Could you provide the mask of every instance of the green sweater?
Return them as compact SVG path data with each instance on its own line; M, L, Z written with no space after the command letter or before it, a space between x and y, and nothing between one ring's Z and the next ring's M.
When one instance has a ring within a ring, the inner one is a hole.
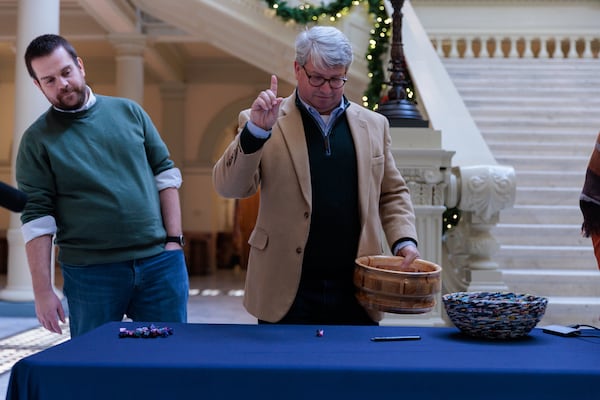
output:
M20 189L28 194L28 202L21 216L22 224L46 216L54 217L57 225L56 242L60 249L59 260L68 264L81 265L132 260L157 254L163 250L165 233L161 212L158 192L154 176L174 166L167 149L150 118L138 104L126 99L96 95L97 101L89 110L73 113L61 112L51 108L37 119L25 132L20 143L16 164L16 177Z

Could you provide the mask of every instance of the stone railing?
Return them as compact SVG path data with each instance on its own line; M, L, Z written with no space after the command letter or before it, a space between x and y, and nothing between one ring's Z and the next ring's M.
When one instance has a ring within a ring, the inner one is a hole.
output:
M463 0L414 0L405 2L408 8L413 6L421 24L439 56L443 58L567 58L599 58L600 42L600 3L596 0L489 0L482 1Z
M532 34L522 35L516 34L509 36L501 34L464 34L454 35L438 34L430 35L431 42L439 55L444 58L567 58L599 58L600 38L591 36L578 36L570 37L557 34Z

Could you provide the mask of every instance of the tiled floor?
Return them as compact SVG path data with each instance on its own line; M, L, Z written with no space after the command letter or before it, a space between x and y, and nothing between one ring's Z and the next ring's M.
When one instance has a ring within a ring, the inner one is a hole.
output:
M242 304L245 271L238 268L232 269L220 269L211 274L203 276L191 276L190 281L190 297L188 305L188 323L222 323L253 324L257 323L256 319L246 312ZM0 316L0 399L5 399L10 372L10 367L20 359L48 347L68 340L68 331L61 336L47 331L41 327L34 316ZM0 283L4 286L4 277L0 277ZM57 278L57 287L61 284Z

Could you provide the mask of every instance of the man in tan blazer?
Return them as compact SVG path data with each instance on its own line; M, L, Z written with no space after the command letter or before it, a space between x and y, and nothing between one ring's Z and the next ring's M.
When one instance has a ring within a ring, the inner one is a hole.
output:
M244 306L260 323L337 324L359 325L377 324L379 313L363 309L355 298L352 278L355 258L364 255L383 254L389 243L394 254L403 255L407 265L419 256L414 214L408 189L392 157L388 120L384 116L349 101L343 96L346 74L353 58L351 45L345 35L335 28L318 26L300 33L296 40L296 58L294 65L297 90L285 99L277 96L277 78L272 75L270 88L261 92L248 110L241 111L239 119L239 132L213 168L213 181L218 194L228 198L246 198L261 190L257 221L249 240L251 246L246 281Z

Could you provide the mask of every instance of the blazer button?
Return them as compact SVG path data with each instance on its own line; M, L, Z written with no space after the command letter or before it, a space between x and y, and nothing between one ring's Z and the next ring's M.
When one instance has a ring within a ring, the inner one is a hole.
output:
M296 248L296 252L297 254L301 254L302 253L302 249L303 248L300 247Z

